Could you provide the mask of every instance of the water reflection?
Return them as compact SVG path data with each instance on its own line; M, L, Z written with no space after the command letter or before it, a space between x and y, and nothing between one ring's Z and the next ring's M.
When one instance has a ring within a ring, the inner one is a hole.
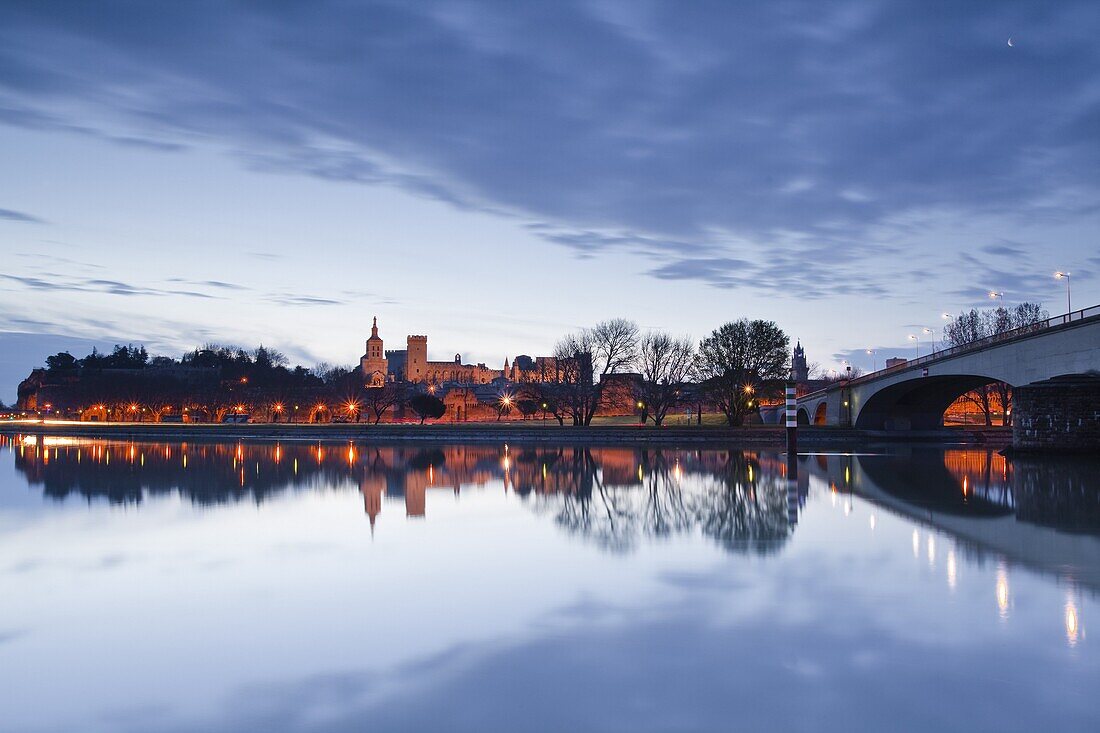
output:
M995 591L997 606L1002 619L1007 618L1010 600L1007 571L1004 563L999 563L997 570Z
M0 435L0 448L7 447L15 454L15 467L48 497L60 500L72 496L135 505L152 496L174 492L200 505L250 500L260 502L283 491L352 482L360 490L372 525L382 511L383 499L404 500L406 516L425 517L428 491L502 483L505 491L529 498L538 511L552 514L560 525L610 548L627 548L641 536L660 537L697 529L727 547L766 550L789 535L807 498L809 476L817 476L829 486L831 503L850 515L853 492L880 499L898 508L970 520L1012 517L1019 523L1100 536L1100 463L1083 459L1009 461L990 450L918 448L864 455L803 455L792 467L776 452L601 447L477 445L385 446L356 443L179 443L123 442L55 437ZM925 549L930 566L936 563L935 537L928 536ZM912 552L919 554L919 538L914 531Z
M814 454L792 460L775 451L553 446L376 445L365 443L149 443L0 437L4 464L16 467L16 491L0 491L0 516L18 530L0 535L0 574L12 601L0 614L0 682L9 692L0 719L43 720L41 730L118 730L113 721L85 727L59 717L127 707L181 704L196 720L174 725L138 717L130 730L294 730L425 729L453 715L478 730L522 730L534 709L549 731L593 728L644 729L803 729L822 719L849 731L857 714L872 729L921 729L1025 727L1052 711L1068 721L1061 730L1094 730L1097 717L1085 695L1100 679L1086 629L1100 586L1100 541L1093 516L1098 472L1086 463L1009 462L987 450L897 449L866 455ZM52 669L50 691L3 654ZM231 648L233 664L204 665L194 659L222 654ZM338 722L305 720L322 706ZM270 696L257 701L257 685L275 679ZM137 637L141 654L118 655ZM617 700L653 701L650 707L617 704ZM19 514L29 497L38 513ZM486 711L508 711L486 723Z
M1076 646L1080 629L1077 606L1076 602L1071 592L1067 596L1064 618L1066 634L1067 640L1071 647Z
M42 486L45 496L59 500L74 496L120 504L140 504L145 498L174 492L198 504L216 504L250 499L258 503L285 490L352 483L360 490L372 530L388 501L403 501L406 517L426 517L429 491L446 489L458 495L464 488L500 481L504 489L526 499L538 513L551 514L560 526L612 550L628 550L644 537L663 537L697 530L730 550L769 552L790 536L808 488L806 481L786 481L786 467L775 453L612 448L517 446L382 446L361 444L245 443L175 444L0 436L15 451L15 465L31 486Z

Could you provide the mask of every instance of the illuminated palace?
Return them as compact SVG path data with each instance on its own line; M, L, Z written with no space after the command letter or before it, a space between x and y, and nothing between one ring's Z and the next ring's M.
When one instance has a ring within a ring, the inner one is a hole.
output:
M470 385L489 384L498 380L517 382L534 382L549 379L553 373L555 361L552 357L540 357L533 359L525 355L517 356L513 364L506 356L502 369L494 369L481 362L475 365L463 364L460 354L455 354L453 361L429 361L427 354L427 335L407 335L406 350L385 350L378 332L377 316L373 321L370 338L366 342L366 350L360 361L360 367L365 383L374 386L379 386L388 381L402 381L414 383L440 384L445 382Z

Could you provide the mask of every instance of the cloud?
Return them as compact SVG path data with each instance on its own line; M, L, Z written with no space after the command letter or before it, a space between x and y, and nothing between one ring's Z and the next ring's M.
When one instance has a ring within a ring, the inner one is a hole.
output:
M43 224L47 222L35 216L14 210L0 208L0 220L4 220L17 222L28 223Z
M1026 251L1014 243L1012 244L1001 242L1003 243L989 244L980 248L982 252L990 255L1017 258L1025 257L1027 255Z
M216 280L194 280L182 278L169 278L166 282L187 284L213 288L221 290L245 291L252 289L243 285Z
M0 13L0 120L12 125L97 135L116 142L170 149L201 144L226 149L253 168L398 187L423 195L532 222L534 234L586 257L621 250L654 260L653 276L696 279L720 287L754 286L739 274L742 261L808 292L884 294L887 272L865 274L822 255L857 242L877 253L906 238L911 249L936 247L918 236L935 212L1018 221L1091 215L1100 185L1100 149L1094 137L1100 108L1091 73L1100 63L1094 36L1100 13L1094 2L955 4L933 13L923 6L873 2L822 4L807 1L787 3L509 4L366 3L350 7L318 2L307 13L283 4L184 3L170 7L112 2L57 14L46 4L7 5ZM806 258L817 258L817 281L786 274ZM1003 38L1026 24L1028 44L1008 49ZM768 267L775 249L782 250L783 267ZM1014 256L1007 244L992 256Z
M283 294L272 294L265 297L267 301L275 304L291 306L318 306L341 305L345 304L345 301L322 297L301 295Z
M15 630L0 630L0 645L13 641L26 636L29 632L25 629L17 629Z
M179 296L206 299L217 297L201 292L188 290L152 288L132 285L121 281L102 279L69 278L55 273L47 273L42 276L27 276L0 274L0 279L11 281L28 288L41 291L98 293L122 296Z

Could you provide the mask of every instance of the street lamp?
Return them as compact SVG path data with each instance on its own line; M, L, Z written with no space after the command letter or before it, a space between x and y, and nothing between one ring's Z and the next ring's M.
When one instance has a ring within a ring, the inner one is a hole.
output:
M873 371L877 371L877 354L876 350L872 349L867 349L866 352L867 354L872 355L873 365Z
M1003 305L1004 291L988 291L988 297L992 300L1000 300L1002 307Z
M1065 280L1067 292L1067 314L1072 312L1070 281L1070 273L1061 271L1059 271L1054 273L1054 278L1060 280Z
M915 358L919 358L919 340L917 336L912 334L908 334L908 339L914 342L915 354Z
M923 327L923 332L929 335L930 343L930 353L935 353L934 334L933 329L927 327Z

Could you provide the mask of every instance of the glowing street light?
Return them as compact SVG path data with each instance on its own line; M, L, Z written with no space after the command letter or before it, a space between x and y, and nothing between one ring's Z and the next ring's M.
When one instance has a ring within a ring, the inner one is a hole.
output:
M873 371L877 371L877 351L874 349L866 349L866 354L872 355L873 367Z
M914 342L915 354L916 358L919 358L919 340L917 336L910 333L907 338Z
M935 353L934 334L933 328L925 327L921 330L925 333L929 335L930 345L930 353Z
M1073 312L1072 311L1070 281L1070 273L1061 271L1059 271L1054 273L1054 278L1060 280L1065 280L1067 292L1067 313Z
M1002 291L989 291L988 296L990 299L995 301L999 299L1003 306L1004 292Z

